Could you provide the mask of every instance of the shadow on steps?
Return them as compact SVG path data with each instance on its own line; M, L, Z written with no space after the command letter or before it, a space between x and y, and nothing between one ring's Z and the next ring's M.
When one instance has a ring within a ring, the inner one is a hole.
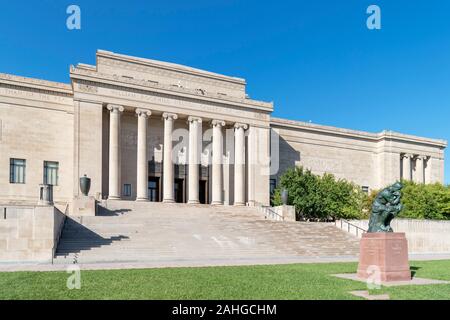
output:
M56 252L55 257L62 256L66 256L70 254L77 253L83 250L87 250L98 247L111 245L114 242L121 241L130 237L122 235L112 236L108 238L103 237L84 226L79 222L69 217L67 217L65 221L62 233Z
M116 209L114 210L108 209L100 205L99 204L97 208L97 212L96 216L118 216L123 215L128 212L133 211L130 209Z

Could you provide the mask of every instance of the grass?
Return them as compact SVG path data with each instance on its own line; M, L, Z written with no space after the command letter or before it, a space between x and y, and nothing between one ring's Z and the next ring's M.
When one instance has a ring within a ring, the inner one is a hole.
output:
M342 273L355 273L357 263L332 263L328 264L303 264L225 267L176 268L127 270L81 271L81 290L67 290L66 283L70 274L63 272L9 272L0 273L0 299L358 299L347 292L355 290L367 290L364 283L332 277L331 274ZM392 299L450 299L450 284L438 285L410 286L383 288L379 290L372 290L371 294L388 293ZM437 279L450 280L450 259L445 261L411 262L411 266L416 270L416 276Z

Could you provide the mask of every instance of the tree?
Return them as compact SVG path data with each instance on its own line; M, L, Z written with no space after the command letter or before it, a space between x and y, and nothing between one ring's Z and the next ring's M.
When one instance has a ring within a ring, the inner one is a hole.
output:
M302 167L296 167L285 172L280 179L280 187L276 189L272 201L274 205L281 205L281 189L288 189L288 203L295 206L298 218L303 219L333 220L337 218L345 218L349 219L362 218L362 209L366 196L357 185L342 179L337 180L332 174L324 174L323 176L315 175L309 170L306 170Z

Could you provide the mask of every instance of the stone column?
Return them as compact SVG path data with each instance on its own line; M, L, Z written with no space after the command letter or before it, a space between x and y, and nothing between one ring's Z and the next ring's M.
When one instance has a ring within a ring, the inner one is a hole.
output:
M407 181L411 181L412 180L411 173L411 166L412 156L408 154L404 154L402 160L403 166L403 170L402 175L403 179Z
M234 205L239 206L245 205L245 133L244 131L249 127L245 124L237 123L234 125L235 131L235 138L234 136L235 144L235 149L234 174Z
M225 122L221 120L212 120L211 124L213 128L213 135L212 158L212 205L223 205L222 188L222 167L223 145L223 139L222 128L225 124Z
M148 170L147 147L147 136L148 118L151 114L151 110L140 109L136 109L136 113L138 116L138 123L137 146L137 170L136 201L148 201Z
M423 183L425 182L424 177L424 161L426 161L426 157L422 156L417 156L416 159L415 181L415 182L419 183Z
M164 125L164 136L163 159L163 202L168 203L174 203L174 163L172 157L172 148L173 122L179 117L175 114L171 113L163 113Z
M202 119L198 117L194 117L190 116L188 119L189 127L189 144L188 181L188 203L193 204L199 204L199 166L200 162L201 142L201 127Z
M120 134L120 120L121 114L124 110L123 106L112 105L108 105L107 108L110 112L110 121L109 144L109 190L108 199L115 200L120 199Z
M427 156L426 159L425 179L425 183L428 184L433 182L432 179L432 170L431 163L432 165L432 160L431 156Z

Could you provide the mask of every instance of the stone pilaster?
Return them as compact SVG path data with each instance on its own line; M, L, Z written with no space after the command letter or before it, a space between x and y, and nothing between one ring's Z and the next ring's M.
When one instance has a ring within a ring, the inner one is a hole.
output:
M245 124L237 123L234 126L235 135L234 139L235 143L235 148L234 175L235 173L234 182L234 205L239 206L245 205L245 130L249 127Z
M403 171L402 174L402 178L407 181L411 181L412 179L412 173L411 166L412 156L409 154L404 154L402 157L402 167Z
M425 176L425 182L426 184L433 183L432 172L432 160L431 156L427 156L426 159Z
M121 115L124 110L123 106L112 105L108 105L107 108L110 112L110 121L109 144L109 192L108 199L114 200L120 199L120 119Z
M200 162L201 142L201 127L202 119L197 117L190 116L188 119L189 127L189 145L188 150L189 154L188 173L188 203L193 204L199 204L199 166Z
M163 159L163 202L168 203L174 203L174 164L172 156L173 142L172 144L173 132L173 122L179 117L175 114L171 113L163 113L164 125L164 136Z
M223 205L222 187L223 183L222 179L223 145L223 138L222 127L225 126L225 122L221 120L212 120L211 124L213 128L212 165L212 199L211 204L216 205Z
M425 181L424 162L426 161L426 157L420 155L416 157L416 166L414 178L415 182L420 183L424 183Z
M138 117L138 124L137 147L137 170L136 201L148 201L148 170L147 147L147 135L148 119L151 114L151 110L141 109L136 109L136 113Z

